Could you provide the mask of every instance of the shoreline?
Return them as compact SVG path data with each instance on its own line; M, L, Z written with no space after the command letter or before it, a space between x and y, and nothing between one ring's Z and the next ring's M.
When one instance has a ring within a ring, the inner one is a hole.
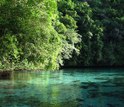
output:
M40 71L44 69L3 69L4 70L0 69L0 73L3 72L12 72L25 71L39 71L40 70Z
M121 66L64 66L59 68L62 69L72 69L70 68L77 69L115 69L122 68L123 70L124 66L123 65Z
M61 69L59 70L66 69L124 69L124 66L64 66L59 68ZM0 80L1 78L5 78L5 79L10 77L13 72L21 72L32 71L36 72L37 71L46 71L42 69L2 69L4 70L0 69Z
M123 70L124 66L62 66L58 69L62 70L60 69L72 69L70 68L77 69L115 69L122 68ZM21 69L0 69L0 73L5 72L12 72L25 71L43 71L43 69L30 69L22 68L24 69L19 68ZM53 71L54 71L54 70L53 69Z

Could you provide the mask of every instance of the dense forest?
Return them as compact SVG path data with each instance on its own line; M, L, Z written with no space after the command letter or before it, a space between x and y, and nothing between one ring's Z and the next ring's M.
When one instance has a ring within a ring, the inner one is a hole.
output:
M124 66L124 0L0 0L0 69L57 69L61 66L113 66Z

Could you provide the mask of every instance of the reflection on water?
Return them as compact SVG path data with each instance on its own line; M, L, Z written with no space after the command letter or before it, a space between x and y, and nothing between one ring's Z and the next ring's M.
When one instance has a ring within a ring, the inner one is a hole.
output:
M50 71L46 71L26 72L19 72L13 73L10 79L2 80L1 78L0 83L0 107L124 107L124 72L120 72L124 70L124 69L106 69L102 70L94 69L86 69L82 70L77 69L73 70L69 69L71 70Z

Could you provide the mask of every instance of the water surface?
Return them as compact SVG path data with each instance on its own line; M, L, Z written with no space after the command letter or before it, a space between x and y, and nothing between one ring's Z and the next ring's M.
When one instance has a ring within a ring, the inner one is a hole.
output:
M12 74L11 78L7 79L0 79L0 107L124 107L124 69L67 69L69 70L49 71L36 71L31 72L27 71L23 72L17 72Z

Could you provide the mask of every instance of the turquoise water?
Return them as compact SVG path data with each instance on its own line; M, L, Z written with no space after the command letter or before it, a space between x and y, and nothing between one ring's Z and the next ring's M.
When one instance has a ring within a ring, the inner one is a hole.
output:
M124 69L67 69L69 70L50 71L20 72L13 73L9 79L0 79L0 107L124 107Z

